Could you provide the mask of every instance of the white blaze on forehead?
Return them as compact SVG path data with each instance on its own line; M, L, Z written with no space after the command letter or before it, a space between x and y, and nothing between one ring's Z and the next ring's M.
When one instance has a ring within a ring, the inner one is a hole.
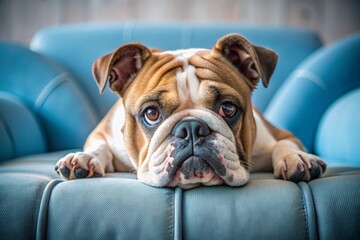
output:
M179 96L182 101L192 100L193 102L197 102L198 98L198 91L200 84L198 79L195 73L196 68L192 65L189 65L188 60L191 57L198 51L205 51L208 49L188 49L184 50L180 50L163 52L162 54L171 54L175 56L178 61L182 61L184 63L182 71L177 72L176 77L178 85L178 90Z
M177 72L176 76L178 88L178 91L180 99L185 102L186 100L191 99L195 103L198 99L198 91L200 83L195 74L195 67L191 65L187 65L184 69L185 70Z
M209 51L209 49L199 48L192 48L188 49L183 49L171 51L165 51L160 54L170 54L176 56L182 56L186 58L187 59L194 55L196 52L203 51Z

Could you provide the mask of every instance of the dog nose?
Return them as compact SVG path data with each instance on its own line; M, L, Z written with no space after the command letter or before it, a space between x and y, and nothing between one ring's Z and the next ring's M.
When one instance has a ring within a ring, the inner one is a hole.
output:
M190 119L186 120L184 120L177 123L173 129L171 134L175 137L192 141L194 144L199 138L208 136L211 132L210 129L206 123L200 120Z

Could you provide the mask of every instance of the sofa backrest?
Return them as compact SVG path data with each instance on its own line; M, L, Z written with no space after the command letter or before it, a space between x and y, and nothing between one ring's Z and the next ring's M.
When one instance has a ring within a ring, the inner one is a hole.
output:
M278 64L267 90L260 84L253 97L254 103L260 110L264 110L274 94L294 68L310 54L322 45L316 33L302 29L275 27L247 26L236 24L211 24L159 23L137 23L128 22L124 23L113 23L66 25L47 28L40 31L34 36L31 42L31 49L57 61L74 73L79 84L84 88L94 104L99 120L118 97L107 89L101 96L91 73L92 63L98 58L114 50L120 45L130 42L140 42L148 46L166 50L182 49L195 47L212 48L220 37L230 33L238 33L249 39L253 44L260 45L273 49L279 54Z
M0 42L0 161L24 155L42 152L81 147L90 131L97 124L97 117L87 96L74 79L72 74L66 71L62 66L38 53L32 51L25 47L14 44Z

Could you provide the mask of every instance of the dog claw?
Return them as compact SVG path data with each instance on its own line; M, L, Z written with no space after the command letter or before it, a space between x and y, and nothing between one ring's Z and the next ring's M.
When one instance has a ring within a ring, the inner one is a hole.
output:
M75 167L76 169L78 166L78 160L77 159L73 159L71 162L71 165Z
M304 164L299 162L297 167L300 172L304 172L305 171L305 167Z

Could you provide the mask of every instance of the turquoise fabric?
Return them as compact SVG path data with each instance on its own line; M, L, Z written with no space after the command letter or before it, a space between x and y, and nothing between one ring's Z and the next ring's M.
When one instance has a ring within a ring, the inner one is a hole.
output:
M320 49L303 62L289 77L284 84L278 91L266 110L265 115L269 120L279 127L284 128L289 130L302 140L305 145L310 151L314 151L314 142L317 127L322 116L329 106L341 96L354 89L360 87L360 34L356 34L333 44ZM337 136L342 138L344 136Z
M74 76L57 63L25 47L19 45L7 43L0 43L0 84L1 108L0 131L5 131L5 125L8 125L6 132L6 136L17 133L13 140L2 135L1 138L8 147L0 152L0 159L20 156L26 154L44 151L53 151L72 148L81 147L89 133L97 123L97 119L89 99L79 87L74 78ZM14 143L21 141L27 143L19 146ZM5 119L12 116L16 114L10 122ZM27 128L23 131L18 130L22 128ZM9 96L12 96L9 101Z
M315 140L315 149L318 154L325 159L329 159L328 164L333 165L360 166L360 87L359 89L354 90L343 96L333 103L326 111L321 119L317 132Z
M38 153L42 153L47 151L47 145L40 124L32 112L23 104L19 98L11 94L3 92L0 92L0 140L1 144L0 153L0 161L2 160L11 159L20 156Z

